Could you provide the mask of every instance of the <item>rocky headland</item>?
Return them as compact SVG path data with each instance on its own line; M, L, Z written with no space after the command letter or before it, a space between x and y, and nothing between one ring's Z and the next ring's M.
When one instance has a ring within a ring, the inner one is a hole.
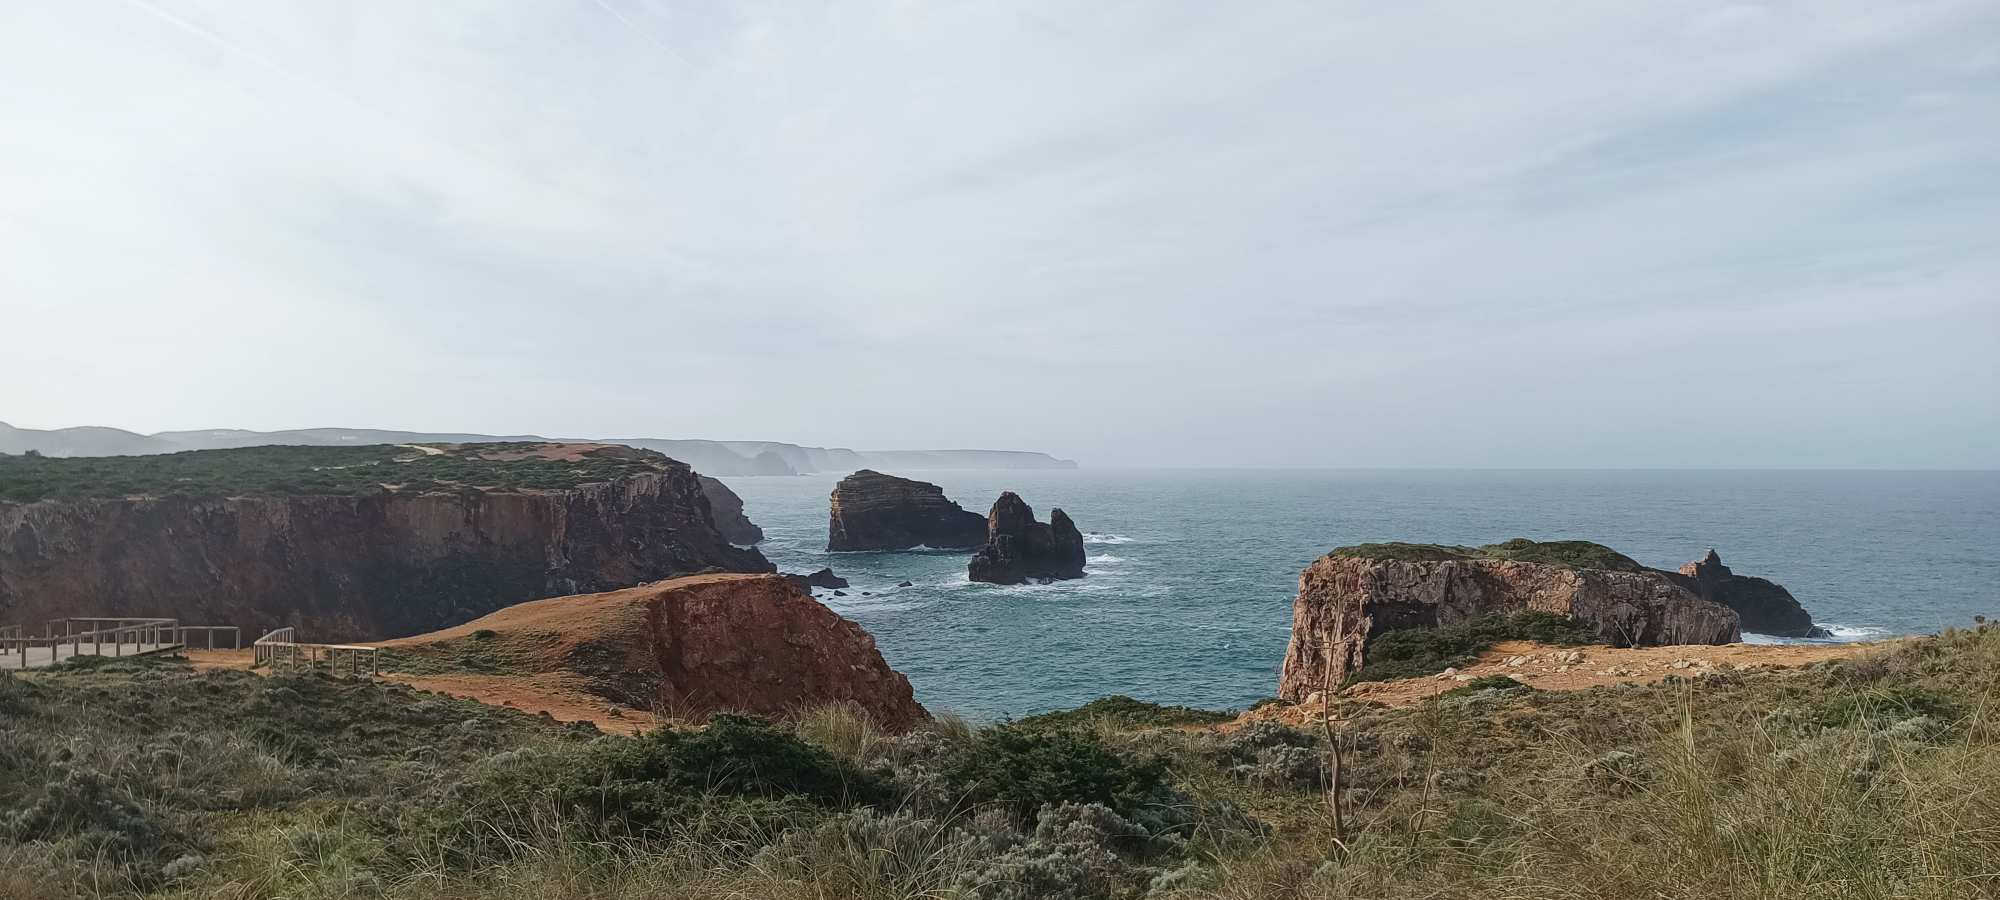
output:
M774 568L758 551L734 547L717 529L709 499L692 469L656 453L601 445L507 444L430 447L267 447L136 457L69 459L7 458L9 496L24 502L0 502L0 623L34 623L65 616L165 616L196 624L238 625L249 637L289 624L314 641L346 641L418 633L454 625L522 600L612 589L703 571L768 572Z
M905 550L921 546L936 549L972 549L986 540L987 520L949 500L937 485L862 469L840 480L830 497L828 551L882 551Z
M1701 596L1682 583L1682 575L1647 568L1602 545L1578 541L1540 543L1520 539L1479 548L1410 544L1371 544L1337 549L1311 564L1302 574L1295 604L1292 636L1280 677L1279 696L1296 700L1335 684L1367 662L1370 645L1384 634L1407 629L1434 629L1482 618L1537 612L1555 614L1583 626L1598 642L1616 647L1731 643L1741 639L1741 617L1727 605Z
M763 530L746 516L742 499L723 482L705 475L697 475L710 504L712 517L718 530L726 540L738 545L755 545L764 539Z
M1784 587L1764 578L1734 574L1723 562L1715 550L1711 548L1703 559L1683 565L1677 574L1680 583L1702 598L1728 606L1739 614L1744 630L1762 634L1790 637L1830 637L1830 632L1814 623L1809 613Z
M1000 584L1017 584L1035 580L1057 580L1084 577L1085 553L1082 534L1062 509L1052 509L1049 523L1036 522L1033 511L1015 492L1004 492L993 506L986 520L986 540L974 553L968 565L968 577L973 581Z
M782 575L706 575L673 579L612 592L542 599L516 605L450 629L384 644L416 669L451 676L454 664L477 659L488 672L480 684L453 682L461 691L505 694L510 688L556 680L630 710L666 710L679 717L697 717L715 712L743 712L782 716L833 703L853 704L884 728L901 731L929 718L905 677L888 666L868 632L820 604Z

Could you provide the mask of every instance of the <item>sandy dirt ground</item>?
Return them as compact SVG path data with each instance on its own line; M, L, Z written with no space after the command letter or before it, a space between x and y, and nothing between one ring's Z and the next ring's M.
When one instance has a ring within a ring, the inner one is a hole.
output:
M546 674L528 676L428 675L387 674L382 680L407 684L415 688L532 713L546 713L559 722L588 722L606 733L637 734L655 727L660 721L653 713L624 708L567 683L561 676Z
M416 675L385 672L378 680L406 684L418 689L499 706L511 707L532 714L544 712L561 722L587 722L608 733L639 733L657 724L657 717L650 712L625 708L591 694L557 673L526 676L452 675ZM268 670L252 670L253 654L248 650L189 650L185 654L196 671L239 670L268 674Z
M1760 672L1802 667L1824 661L1886 652L1897 646L1895 642L1794 645L1687 645L1617 649L1603 646L1563 648L1522 641L1506 641L1483 653L1475 664L1434 676L1354 685L1340 695L1342 699L1378 703L1393 707L1409 706L1482 677L1506 676L1539 689L1568 691L1627 683L1653 683L1675 675L1686 677L1721 671ZM1316 715L1317 695L1296 706L1271 706L1245 714L1242 722L1265 717L1301 722Z

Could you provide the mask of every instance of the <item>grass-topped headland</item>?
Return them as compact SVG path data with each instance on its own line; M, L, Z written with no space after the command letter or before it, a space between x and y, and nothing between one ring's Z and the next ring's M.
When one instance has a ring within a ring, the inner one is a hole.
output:
M1539 542L1524 538L1515 538L1504 542L1476 547L1395 542L1358 544L1334 549L1328 554L1333 557L1396 561L1503 560L1583 568L1630 572L1644 571L1646 567L1608 547L1593 542L1576 540Z
M1336 701L1345 830L1337 842L1327 818L1328 738L1305 707L1268 708L1238 720L1117 697L1038 721L975 727L946 716L904 735L884 732L844 705L805 711L787 722L718 715L706 724L617 737L379 682L192 669L170 660L118 660L0 679L0 900L295 898L403 900L639 900L643 898L1058 900L1332 900L1336 898L1561 897L1575 900L1785 898L1980 898L2000 895L2000 748L2000 626L1905 642L1876 654L1785 673L1712 672L1655 684L1550 692L1484 679L1405 709Z
M192 451L145 456L69 457L0 454L0 501L32 502L41 500L159 496L359 495L384 491L431 492L466 490L522 491L557 490L665 469L671 461L659 453L619 446L525 443L413 446L389 445L325 447L274 446Z

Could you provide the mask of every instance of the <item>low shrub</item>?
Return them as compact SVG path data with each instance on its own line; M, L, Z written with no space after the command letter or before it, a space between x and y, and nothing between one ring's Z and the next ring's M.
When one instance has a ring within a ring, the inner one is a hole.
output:
M1479 653L1504 640L1523 640L1559 646L1575 646L1596 642L1597 634L1593 627L1550 612L1529 611L1507 616L1480 617L1432 629L1413 628L1387 632L1371 639L1366 648L1364 665L1347 676L1345 684L1426 676L1475 662Z
M1166 765L1158 758L1132 759L1108 749L1096 735L1078 730L1039 731L1017 727L995 727L983 732L957 755L945 773L961 796L972 801L1005 804L1024 819L1044 805L1064 803L1099 803L1121 812L1133 812L1162 786Z
M1015 726L1026 729L1053 729L1097 725L1106 725L1123 728L1205 726L1234 720L1235 713L1206 710L1183 706L1170 706L1138 700L1125 695L1110 695L1090 702L1074 709L1041 714L1020 720Z

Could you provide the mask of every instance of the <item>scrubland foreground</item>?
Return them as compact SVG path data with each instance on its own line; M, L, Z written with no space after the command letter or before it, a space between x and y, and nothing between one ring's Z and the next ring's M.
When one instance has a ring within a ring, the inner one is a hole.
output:
M846 707L823 708L782 723L718 715L707 726L625 737L384 683L192 670L171 661L101 661L31 676L0 676L0 900L84 897L267 898L1198 898L1967 898L2000 896L2000 756L1993 705L2000 692L2000 627L1903 642L1875 654L1787 673L1708 673L1660 684L1557 693L1486 678L1406 709L1336 706L1346 831L1336 841L1327 812L1327 729L1108 698L1078 710L977 729L946 717L902 736L886 734Z

